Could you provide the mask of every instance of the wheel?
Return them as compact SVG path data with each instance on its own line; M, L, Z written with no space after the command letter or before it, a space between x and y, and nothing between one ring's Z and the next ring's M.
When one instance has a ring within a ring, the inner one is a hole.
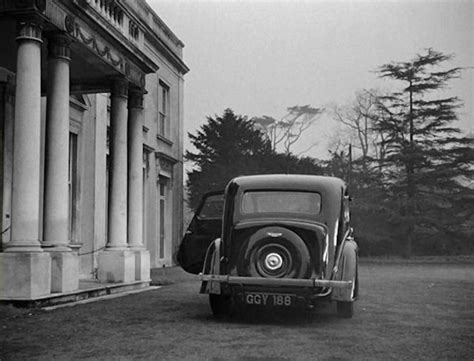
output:
M209 294L209 301L211 309L213 315L219 317L230 315L231 311L231 303L232 301L231 296L215 294Z
M239 274L255 277L280 278L303 278L307 277L310 270L310 256L308 248L302 238L294 232L284 227L265 227L254 233L249 239L248 243L243 251L243 257L239 257L242 261L239 268Z
M354 313L353 306L354 303L351 301L337 301L337 311L338 315L344 318L352 318Z

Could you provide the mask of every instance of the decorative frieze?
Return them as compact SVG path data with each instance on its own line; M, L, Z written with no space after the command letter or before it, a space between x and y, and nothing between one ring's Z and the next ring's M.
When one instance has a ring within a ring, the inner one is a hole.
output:
M79 20L70 15L66 15L64 19L64 26L68 33L75 39L86 46L116 69L128 79L129 79L135 84L141 87L145 87L145 73L137 66L129 62L126 57L95 33Z
M96 37L92 35L87 34L78 22L75 22L73 34L77 39L90 48L97 54L101 57L105 59L115 67L119 69L121 72L125 72L125 61L121 56L117 54L113 54L113 52L109 46L105 44L100 44Z

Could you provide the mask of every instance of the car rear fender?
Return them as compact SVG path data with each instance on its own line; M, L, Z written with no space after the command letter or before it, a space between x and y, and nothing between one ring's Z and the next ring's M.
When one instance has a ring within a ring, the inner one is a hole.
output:
M222 243L221 238L217 238L212 242L208 248L206 253L202 275L220 275L221 246ZM202 281L200 293L221 294L221 286L220 282L216 281Z
M341 246L341 250L338 256L337 262L334 268L333 280L344 281L352 281L352 287L348 288L334 288L331 295L331 300L344 301L353 301L357 298L358 290L358 245L351 236L347 236Z

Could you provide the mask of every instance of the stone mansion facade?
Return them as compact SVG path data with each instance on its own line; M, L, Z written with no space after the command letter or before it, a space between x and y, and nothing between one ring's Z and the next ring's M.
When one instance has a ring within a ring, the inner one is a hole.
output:
M0 300L31 300L77 290L81 279L112 283L150 283L150 267L172 266L174 252L182 234L183 202L183 81L188 69L181 55L184 45L144 0L6 0L0 2L0 121L2 230L0 257Z

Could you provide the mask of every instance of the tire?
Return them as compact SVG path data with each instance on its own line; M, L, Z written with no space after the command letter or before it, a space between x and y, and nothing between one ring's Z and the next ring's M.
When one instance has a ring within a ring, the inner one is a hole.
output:
M211 309L213 315L217 317L227 316L230 315L231 311L231 303L232 301L231 296L215 294L209 294L209 301Z
M239 257L242 261L239 266L239 274L254 277L277 278L306 278L309 276L311 261L309 250L301 237L289 229L282 227L265 227L257 231L250 237L248 243L243 250L243 256Z
M350 301L337 301L337 312L340 317L345 318L352 318L353 316L354 311L353 306L354 302Z

